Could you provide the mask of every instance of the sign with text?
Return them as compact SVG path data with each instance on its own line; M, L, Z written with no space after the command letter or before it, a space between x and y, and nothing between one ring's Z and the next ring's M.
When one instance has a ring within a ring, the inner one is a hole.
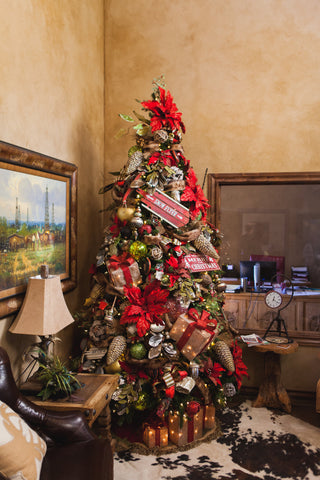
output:
M200 272L205 271L220 270L220 267L218 263L212 258L206 255L200 254L187 254L184 258L185 269L186 268L193 272Z
M153 193L148 193L141 189L138 189L138 193L142 196L141 202L143 207L167 222L172 226L176 228L182 227L186 225L189 221L189 210L171 197L156 189Z

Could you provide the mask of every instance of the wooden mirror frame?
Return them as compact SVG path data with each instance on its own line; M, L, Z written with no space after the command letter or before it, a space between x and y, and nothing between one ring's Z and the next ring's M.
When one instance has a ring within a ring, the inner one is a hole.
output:
M224 186L241 185L285 185L320 184L320 172L294 172L292 173L230 173L208 174L208 199L211 206L209 218L213 225L219 230L221 229L221 190ZM288 332L290 337L298 341L301 345L320 346L320 297L304 296L298 300L297 305L288 306L287 315L291 312L290 308L299 310L299 315L303 315L303 319L298 325L307 325L306 317L307 313L317 318L319 326L314 330L299 328L292 330L288 327ZM231 309L231 321L235 321L235 326L244 334L253 333L253 330L249 328L241 328L244 324L238 320L236 315L243 316L246 309L252 300L250 293L226 293L226 310ZM254 332L262 336L266 329L261 329L255 328ZM269 309L270 317L272 312ZM285 316L285 309L282 314ZM242 301L243 305L239 305Z

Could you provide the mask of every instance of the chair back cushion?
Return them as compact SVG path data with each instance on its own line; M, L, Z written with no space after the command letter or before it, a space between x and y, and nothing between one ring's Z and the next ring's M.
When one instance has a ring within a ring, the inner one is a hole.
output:
M31 429L23 419L2 401L0 401L0 472L11 479L32 480L39 480L42 462L44 456L46 452L46 443L35 431Z

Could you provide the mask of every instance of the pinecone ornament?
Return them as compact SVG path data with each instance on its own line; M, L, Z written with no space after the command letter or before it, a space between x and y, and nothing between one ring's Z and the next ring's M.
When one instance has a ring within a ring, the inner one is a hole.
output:
M222 366L224 366L228 371L233 372L235 371L235 367L233 357L231 351L229 347L223 340L220 340L215 343L213 349L216 355Z
M124 172L125 175L129 175L132 173L139 167L143 160L143 156L142 152L138 150L139 151L135 151L129 158L125 167Z
M199 236L194 240L194 245L196 248L198 250L203 254L207 255L215 259L215 260L219 260L219 256L217 252L211 243L209 239L206 238L202 232L201 232Z
M107 365L110 365L120 358L119 357L124 353L124 352L126 348L126 338L123 336L119 335L114 338L111 343L108 350L107 357Z

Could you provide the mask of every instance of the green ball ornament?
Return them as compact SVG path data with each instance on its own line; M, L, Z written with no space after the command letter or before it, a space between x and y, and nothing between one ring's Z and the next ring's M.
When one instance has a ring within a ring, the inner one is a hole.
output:
M140 241L134 241L131 245L129 251L132 257L137 261L146 256L148 252L148 248L146 244Z
M143 343L134 343L130 348L130 353L132 358L139 360L140 360L146 357L147 351Z
M145 392L141 392L138 397L138 400L135 402L134 407L136 410L141 411L145 411L148 406L148 394Z

